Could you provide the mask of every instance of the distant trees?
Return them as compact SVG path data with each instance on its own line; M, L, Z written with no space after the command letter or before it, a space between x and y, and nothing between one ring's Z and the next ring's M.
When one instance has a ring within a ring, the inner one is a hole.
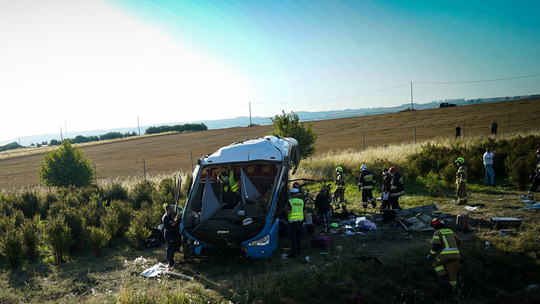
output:
M289 114L283 111L281 115L276 115L271 120L273 123L273 128L268 135L278 135L284 137L290 137L294 138L298 141L300 157L301 159L306 158L314 154L315 150L314 145L317 139L317 135L313 129L313 125L311 123L306 127L304 123L300 123L298 114L292 112Z
M77 147L72 146L70 140L65 140L59 148L48 153L44 156L44 160L41 164L41 169L39 172L39 179L44 185L58 187L66 187L70 186L81 187L90 185L92 183L95 173L91 166L90 159L84 159L84 152Z
M7 144L3 146L0 146L0 152L15 149L22 148L24 147L20 145L16 142L12 142L14 143Z
M201 131L206 130L208 129L206 125L203 123L199 123L201 124L186 124L182 125L166 126L167 125L156 127L150 127L146 129L145 134L154 134L168 132L173 132L194 131Z

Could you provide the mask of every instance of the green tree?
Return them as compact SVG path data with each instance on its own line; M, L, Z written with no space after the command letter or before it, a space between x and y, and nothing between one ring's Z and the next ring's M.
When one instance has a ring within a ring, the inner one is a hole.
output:
M271 119L274 128L270 131L269 135L278 135L282 137L290 137L294 138L298 141L300 157L301 159L306 158L314 154L315 150L314 145L317 139L317 135L313 129L312 123L307 126L299 121L299 115L293 112L289 114L283 111L281 115L275 115L275 117Z
M91 162L90 159L84 159L84 154L82 150L77 147L71 145L70 140L65 140L59 148L48 153L44 156L44 160L41 164L41 169L39 173L40 180L45 186L66 187L72 185L76 187L81 187L90 185L94 179L95 173L91 166Z

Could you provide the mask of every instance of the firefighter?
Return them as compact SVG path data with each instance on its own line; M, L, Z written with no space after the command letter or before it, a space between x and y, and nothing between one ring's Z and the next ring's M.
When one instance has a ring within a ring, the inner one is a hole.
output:
M361 172L358 183L358 189L362 191L362 204L365 209L368 207L368 203L371 203L373 208L376 208L376 201L373 197L372 190L373 192L374 184L376 181L372 172L368 170L367 165L360 165Z
M464 164L464 158L462 157L458 157L455 161L455 162L458 167L458 169L456 173L456 178L457 192L458 200L457 204L460 205L466 205L467 203L467 192L466 188L467 176L467 168Z
M397 168L393 167L389 168L389 172L391 176L390 181L389 198L389 202L391 206L392 209L402 210L402 209L399 204L399 197L404 194L404 192L403 177L397 172Z
M385 209L390 209L389 196L389 190L391 186L390 184L391 180L391 175L388 174L388 169L384 168L382 172L383 176L382 181L382 197L381 195L382 202L381 211Z
M343 168L340 166L338 166L335 171L336 171L336 175L335 182L336 186L337 186L334 192L334 197L336 200L337 205L336 209L339 209L339 203L345 203L346 201L344 197L345 190L346 186L346 176L343 172Z
M439 286L449 285L452 286L452 292L457 288L457 274L460 264L460 253L458 247L460 243L460 239L454 234L452 230L446 228L444 222L437 218L435 218L430 222L430 226L436 230L433 235L432 246L427 259L433 261L432 265L440 279Z
M538 186L540 183L540 160L537 164L535 169L529 178L533 180L529 190L528 195L529 199L532 200L534 199L534 195L537 190ZM539 148L536 152L536 156L540 159L540 150Z

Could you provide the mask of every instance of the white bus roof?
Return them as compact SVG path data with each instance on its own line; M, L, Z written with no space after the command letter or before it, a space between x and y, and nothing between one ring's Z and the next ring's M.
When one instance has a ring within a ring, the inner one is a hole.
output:
M278 162L283 161L291 146L297 146L298 144L296 140L292 138L283 138L272 135L250 140L247 140L224 147L209 155L201 158L201 165L205 166L207 165L255 161L274 161Z

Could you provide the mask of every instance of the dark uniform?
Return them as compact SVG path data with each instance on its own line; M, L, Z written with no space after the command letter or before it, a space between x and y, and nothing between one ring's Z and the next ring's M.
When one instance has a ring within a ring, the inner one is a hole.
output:
M377 207L376 206L376 202L373 197L372 191L373 191L375 181L376 181L372 172L366 169L361 172L359 179L358 185L358 189L362 191L362 197L363 207L367 209L368 203L371 203L373 208Z
M391 187L391 175L383 172L382 185L382 204L381 209L390 209L389 195L389 191Z
M449 283L454 290L457 285L457 274L460 264L460 253L458 247L460 240L450 229L444 228L435 231L432 241L432 247L429 254L429 258L433 258L439 253L432 264L438 276L445 279L447 273L449 277Z
M177 233L173 230L177 227L172 226L174 219L171 214L165 213L162 217L162 222L164 226L164 233L167 244L166 252L167 260L169 266L174 266L175 262L174 261L174 254L177 248L177 244L176 239Z
M394 209L402 210L402 209L399 204L399 197L403 195L404 193L403 177L396 171L391 177L390 183L389 196L389 203L391 204L391 208Z
M467 177L467 168L466 166L462 164L458 169L456 173L456 186L457 184L458 205L466 205L467 203L467 191L466 187Z
M315 201L315 208L319 216L319 220L321 224L320 224L323 229L323 230L327 230L329 225L330 211L331 210L330 206L331 198L327 190L324 189L316 196ZM326 222L323 217L324 215L326 218Z
M532 199L540 183L540 161L539 161L536 166L535 170L530 177L533 181L530 187L529 192L529 197Z

